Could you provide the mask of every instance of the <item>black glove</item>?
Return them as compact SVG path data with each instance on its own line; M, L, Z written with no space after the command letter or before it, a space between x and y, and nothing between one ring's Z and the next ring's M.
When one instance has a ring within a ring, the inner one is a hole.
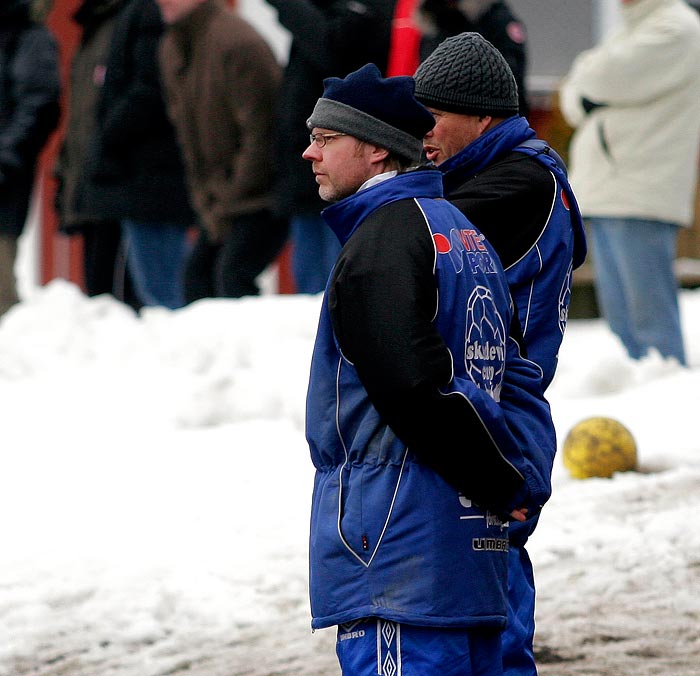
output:
M581 104L586 114L590 114L593 111L599 108L606 107L607 104L600 103L594 102L589 99L585 97L581 97Z

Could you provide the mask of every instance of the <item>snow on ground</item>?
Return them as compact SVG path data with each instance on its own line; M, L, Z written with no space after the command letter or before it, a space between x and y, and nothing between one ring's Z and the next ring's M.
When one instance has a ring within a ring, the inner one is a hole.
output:
M73 286L60 280L35 291L0 321L0 408L3 422L0 464L0 676L163 676L170 673L203 676L338 675L332 629L311 634L307 595L307 536L312 470L303 434L304 395L320 297L268 296L252 299L203 301L175 312L154 308L137 315L108 297L87 299ZM539 588L537 645L541 676L698 676L700 669L700 533L691 520L700 506L700 293L685 291L681 298L691 369L682 369L653 356L639 364L629 361L601 321L572 320L564 342L558 375L548 393L561 442L573 423L592 414L619 418L636 436L642 471L586 481L571 480L558 458L554 474L554 494L529 545Z

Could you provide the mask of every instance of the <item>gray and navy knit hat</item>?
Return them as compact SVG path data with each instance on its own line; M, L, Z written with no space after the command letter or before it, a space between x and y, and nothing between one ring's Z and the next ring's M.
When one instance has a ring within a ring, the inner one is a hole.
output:
M508 63L498 50L478 33L466 32L444 40L428 58L420 65L415 74L416 87L415 92L416 98L425 105L436 109L465 114L486 114L496 117L509 117L518 113L519 107L517 84Z
M417 101L414 95L415 84L413 78L404 76L383 78L377 66L370 63L342 79L335 77L324 79L324 94L317 102L311 116L307 121L308 129L319 127L349 134L360 140L377 145L409 161L419 161L422 150L422 140L425 134L432 129L435 123L433 115Z

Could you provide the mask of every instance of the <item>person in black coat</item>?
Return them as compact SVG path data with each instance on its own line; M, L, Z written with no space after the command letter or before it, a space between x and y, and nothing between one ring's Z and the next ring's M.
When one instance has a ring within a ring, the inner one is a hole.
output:
M83 240L83 268L85 287L88 297L109 293L138 309L141 303L135 298L130 278L126 271L121 248L121 228L119 220L102 218L78 206L84 179L84 165L94 131L97 101L104 81L107 58L114 26L127 0L83 0L72 18L81 31L81 40L71 60L69 97L65 130L54 174L58 183L55 201L60 233L71 236L81 236Z
M78 199L78 207L101 218L120 220L126 251L127 265L139 299L146 306L158 305L174 309L184 306L184 270L189 248L187 230L196 221L189 201L182 158L173 127L167 115L160 79L156 50L164 27L159 9L154 0L130 0L119 16L113 30L104 83L98 99L94 134L88 154L82 200Z
M480 34L501 52L513 72L518 89L520 114L527 117L529 110L526 81L527 61L527 37L524 24L514 14L508 3L502 0L423 0L418 3L418 18L423 34L420 47L420 62L424 61L444 39L466 32L475 32Z
M292 40L288 62L283 77L278 106L276 141L278 163L276 168L278 175L276 194L279 212L291 217L292 267L296 289L299 293L318 293L324 289L328 275L340 249L337 239L322 221L320 212L324 206L318 195L318 188L301 155L309 143L306 120L316 101L322 95L324 78L332 76L343 77L371 61L384 72L387 64L394 0L266 0L277 10L279 23L291 33Z
M0 4L0 316L18 301L14 270L18 239L23 230L27 216L35 177L37 158L59 121L60 82L56 41L46 27L32 20L30 14L31 0L9 0Z

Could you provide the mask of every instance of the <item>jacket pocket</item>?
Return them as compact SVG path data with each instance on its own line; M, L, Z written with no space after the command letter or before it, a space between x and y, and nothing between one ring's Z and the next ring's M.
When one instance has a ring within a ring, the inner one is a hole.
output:
M399 491L404 470L406 454L402 464L347 466L342 470L341 490L338 521L339 535L346 546L358 560L369 566L378 550L390 523L395 502Z

